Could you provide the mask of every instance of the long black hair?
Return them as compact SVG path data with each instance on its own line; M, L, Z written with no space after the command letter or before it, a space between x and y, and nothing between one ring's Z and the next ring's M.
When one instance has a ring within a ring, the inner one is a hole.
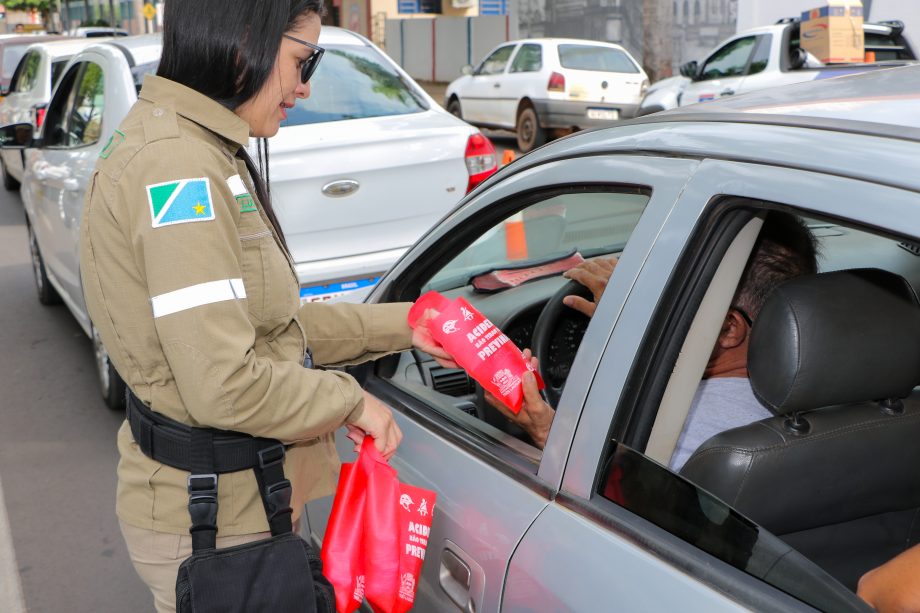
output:
M164 16L163 49L157 75L188 87L212 99L233 111L256 95L269 77L277 58L283 34L297 27L299 21L311 12L322 18L325 10L323 0L168 0ZM255 185L257 196L283 243L284 238L271 204L266 183L244 148L236 154L244 160Z

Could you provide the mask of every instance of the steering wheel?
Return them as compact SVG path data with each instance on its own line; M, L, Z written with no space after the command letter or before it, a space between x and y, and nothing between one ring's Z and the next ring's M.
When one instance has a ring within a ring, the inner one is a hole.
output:
M556 292L545 305L535 325L533 337L533 351L539 362L539 369L546 386L544 391L548 402L553 408L557 406L562 393L571 363L559 363L558 348L551 347L558 328L564 325L568 326L577 339L569 339L576 343L575 347L569 347L572 351L572 358L590 318L564 304L563 299L570 295L576 295L593 301L593 294L588 288L576 281L569 281Z

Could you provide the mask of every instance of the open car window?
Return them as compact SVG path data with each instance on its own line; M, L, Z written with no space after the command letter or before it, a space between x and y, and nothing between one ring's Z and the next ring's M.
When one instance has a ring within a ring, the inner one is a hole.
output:
M605 514L611 503L641 517L686 542L819 610L863 610L855 592L859 576L920 541L914 521L920 509L910 471L890 471L892 459L914 449L912 423L920 417L920 373L897 375L899 358L875 371L860 356L873 362L887 359L865 347L897 345L897 330L914 330L920 320L920 306L914 289L920 281L920 247L841 220L795 216L817 243L816 272L791 271L760 287L761 301L746 332L746 371L716 378L718 354L725 349L729 315L750 297L752 270L758 263L773 273L785 266L786 259L764 260L764 226L782 212L763 203L741 202L742 207L724 215L735 215L733 242L711 247L707 253L720 253L721 260L700 258L711 271L694 271L688 279L711 278L702 288L687 289L660 311L652 326L666 331L642 372L625 404L634 408L616 413L610 427L608 448L599 465L591 504ZM906 397L878 399L879 378L899 377ZM666 409L688 367L696 374L694 384L681 390L683 410ZM720 272L737 257L742 244L742 267L729 287L720 287ZM854 351L854 368L833 357L847 351L826 349L838 343ZM690 454L675 463L686 435L697 432ZM691 343L700 325L709 326L708 343ZM792 309L803 321L780 326L785 309ZM795 372L796 386L782 387L785 372ZM691 322L677 323L676 318L686 304ZM821 384L822 376L849 384L836 387ZM851 313L861 325L839 326ZM692 281L682 279L673 286L691 287ZM795 348L788 361L780 348ZM745 413L753 402L760 412ZM796 356L809 366L800 370Z
M526 206L496 224L485 225L469 238L470 244L431 276L420 288L421 293L434 289L448 298L463 297L504 332L519 349L533 348L541 313L547 303L567 282L561 273L585 258L614 258L624 249L650 198L650 190L633 187L601 186L578 186L552 189L530 197ZM527 433L514 424L484 398L483 389L464 370L441 367L430 358L418 352L405 352L390 378L391 382L422 400L427 410L449 419L459 428L531 458L539 458L539 450ZM540 365L546 383L561 391L589 321L587 317L564 306L563 314L546 329L548 351Z

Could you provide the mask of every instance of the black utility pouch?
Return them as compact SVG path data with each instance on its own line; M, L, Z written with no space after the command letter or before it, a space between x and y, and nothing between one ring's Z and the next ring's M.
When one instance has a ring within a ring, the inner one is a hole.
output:
M293 533L291 501L292 488L283 471L285 448L278 440L251 437L247 434L187 426L154 412L129 391L127 413L134 437L145 454L157 461L189 472L188 487L193 555L181 564L176 578L177 613L333 613L335 609L334 589L322 573L321 560L309 543ZM218 496L218 475L248 469L254 471L272 537L224 549L216 549Z
M178 613L243 612L322 612L335 610L335 601L332 587L322 574L320 559L306 541L292 533L229 548L197 552L182 563L179 570L176 589Z

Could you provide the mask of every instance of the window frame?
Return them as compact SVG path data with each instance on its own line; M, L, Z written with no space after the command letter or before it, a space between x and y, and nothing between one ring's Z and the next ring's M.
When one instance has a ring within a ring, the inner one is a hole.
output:
M73 103L76 87L81 76L84 62L72 64L69 69L65 70L60 78L59 84L47 107L46 117L41 129L42 135L42 147L57 150L70 149L67 127L69 123L69 110ZM55 125L55 121L59 121L64 135L62 143L49 143L48 138L50 128Z
M736 78L745 76L749 67L751 59L756 51L759 42L757 35L749 35L734 39L722 46L708 57L700 69L698 81L710 81L718 79ZM713 62L715 57L725 50L734 47L743 42L750 40L754 42L741 68L741 73L730 75L721 74L717 76L706 77L706 68Z
M506 73L509 67L510 62L515 54L515 50L519 44L516 43L512 43L499 46L487 55L476 68L472 76L497 76ZM505 60L502 69L497 72L490 72L488 73L482 72L488 60L501 51L506 49L510 49L509 54Z
M12 77L10 93L25 93L31 91L37 82L40 75L41 61L41 53L34 49L27 52L21 59ZM36 67L34 72L30 76L27 87L20 89L20 82L26 74L27 64L32 58L35 58Z

